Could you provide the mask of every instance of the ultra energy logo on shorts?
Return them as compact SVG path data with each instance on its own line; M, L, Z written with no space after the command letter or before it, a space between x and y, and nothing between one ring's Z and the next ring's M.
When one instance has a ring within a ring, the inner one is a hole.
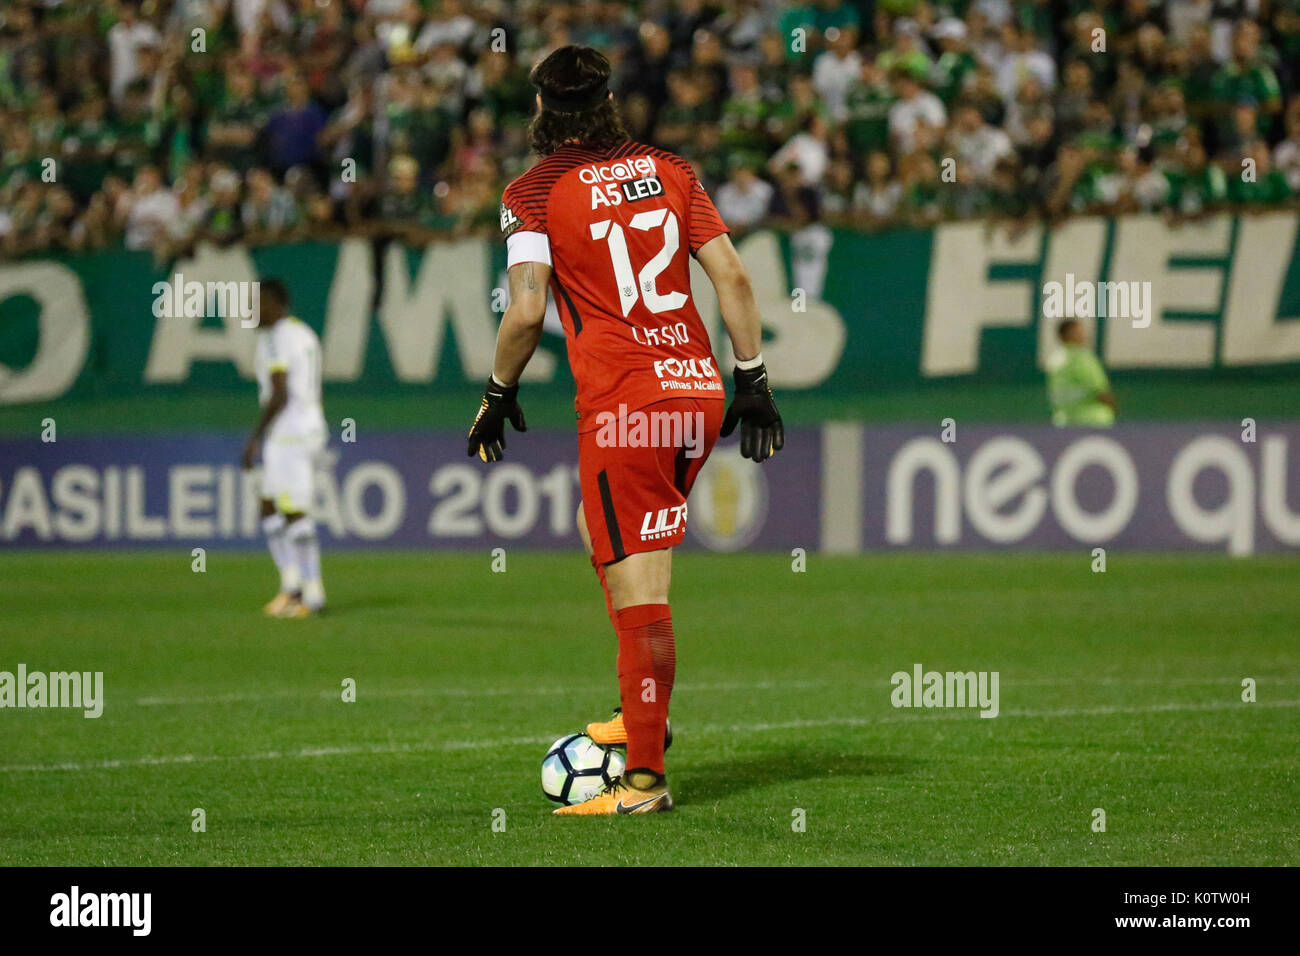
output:
M641 540L655 540L675 535L678 531L683 530L687 520L687 504L663 508L656 511L648 511L644 514L640 532Z

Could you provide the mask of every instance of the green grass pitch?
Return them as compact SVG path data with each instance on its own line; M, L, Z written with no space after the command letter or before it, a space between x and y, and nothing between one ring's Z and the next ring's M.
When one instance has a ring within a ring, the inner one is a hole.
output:
M615 644L593 576L583 556L510 552L506 574L492 574L488 554L386 553L325 554L331 613L315 621L266 621L258 610L274 588L268 557L210 551L205 574L191 572L189 551L121 555L0 554L0 670L103 670L107 706L98 721L69 710L0 710L0 864L1013 864L1090 865L1295 864L1300 766L1300 599L1296 559L1110 555L1107 573L1091 574L1089 555L883 555L858 558L809 557L806 573L793 573L788 555L678 555L673 598L679 657L669 766L678 812L646 818L554 819L539 790L539 761L551 740L605 714L616 701ZM893 709L889 676L916 663L933 670L998 670L1001 716L981 720L973 710ZM1256 679L1258 702L1242 702L1242 679ZM356 680L357 702L341 701L343 679ZM205 810L207 832L191 831L193 809ZM1106 832L1093 832L1093 808L1105 809Z

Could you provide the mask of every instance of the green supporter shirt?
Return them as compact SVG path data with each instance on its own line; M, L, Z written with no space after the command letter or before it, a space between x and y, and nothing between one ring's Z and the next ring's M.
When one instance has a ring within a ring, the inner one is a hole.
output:
M1048 393L1052 409L1052 421L1054 425L1104 427L1114 424L1114 411L1098 400L1097 396L1109 390L1109 380L1100 362L1093 352L1083 346L1067 345L1049 361L1047 372Z
M1271 170L1252 182L1245 182L1238 176L1229 181L1228 194L1232 202L1248 205L1280 205L1290 197L1290 190L1285 175L1279 170Z
M0 154L0 189L16 186L28 182L40 182L43 165L40 157L23 155L16 152Z
M950 109L961 93L967 77L976 71L978 63L973 54L966 50L944 52L935 63L930 74L931 87Z
M817 12L815 7L810 4L798 4L788 8L779 18L778 29L782 36L787 60L798 60L807 52L807 45L812 33L817 27ZM793 42L795 38L794 30L803 30L802 42L798 43Z
M205 125L204 136L205 142L214 125L239 125L259 130L264 127L270 114L270 109L255 99L243 101L228 99L210 113ZM254 167L258 160L257 144L255 140L246 146L223 145L208 145L207 150L211 155L242 173Z
M485 89L481 105L488 109L498 121L510 119L526 123L532 115L534 92L525 72L512 70L496 84Z
M1272 115L1265 107L1269 104L1279 102L1281 98L1281 90L1276 75L1270 67L1261 62L1244 69L1238 64L1229 61L1215 74L1212 86L1213 97L1223 111L1219 120L1225 131L1231 129L1232 123L1231 108L1241 102L1255 103L1258 108L1257 130L1262 134L1267 132L1272 122Z
M101 188L104 178L113 169L116 138L107 123L102 120L89 119L77 123L70 129L65 144L65 156L66 182L77 196L86 199Z
M1209 210L1227 199L1228 189L1226 178L1221 168L1213 163L1198 171L1190 173L1180 168L1170 168L1165 174L1171 186L1169 206L1187 215L1195 215Z
M157 131L156 124L146 119L124 117L109 123L109 133L116 144L113 155L113 173L131 181L140 167L144 166L150 161L153 147L157 142L155 135Z
M900 205L900 210L908 214L931 215L941 215L944 211L946 203L951 201L951 190L941 190L939 180L919 180L907 188Z
M798 105L793 99L787 98L774 103L769 110L766 125L768 135L783 141L796 134L807 115L818 115L830 123L832 119L823 101L819 99L805 106ZM661 115L660 123L680 121L671 111L671 103Z
M1053 34L1053 18L1052 7L1046 3L1023 2L1015 4L1014 18L1023 31L1036 37L1045 42L1050 41Z
M446 160L451 151L453 136L458 119L446 108L418 109L409 117L406 128L409 135L409 148L413 156L418 157L424 167L438 167ZM372 135L358 137L358 141L373 142ZM367 167L373 160L373 155L367 155ZM373 129L368 127L367 132L373 134ZM367 148L368 154L373 151Z
M846 100L848 115L845 124L845 132L852 151L862 154L875 150L887 150L889 146L889 112L897 99L886 84L874 85L858 82L848 92Z
M933 65L928 56L920 50L913 50L907 53L900 53L891 49L880 53L876 60L876 66L888 75L898 68L909 72L918 82L925 83L929 75Z
M920 5L919 0L880 0L879 9L894 17L913 17Z
M1086 213L1103 201L1104 197L1102 188L1106 178L1114 171L1108 166L1098 162L1088 164L1073 186L1069 196L1069 205L1071 212Z
M749 150L762 151L766 145L765 127L769 109L767 104L757 97L732 97L725 102L722 109L722 144L731 150Z
M1300 62L1300 0L1278 0L1272 6L1279 14L1274 23L1280 60L1285 63Z
M824 33L830 28L843 29L850 26L856 28L860 26L860 14L851 0L844 0L833 9L821 7L816 8L816 24L818 29Z
M812 31L824 32L832 28L841 29L860 26L860 16L856 6L845 0L833 8L827 9L811 3L796 4L788 8L779 18L778 29L783 36L788 59L797 59L807 50L796 49L792 42L792 30L805 29L805 42L811 38ZM918 0L907 0L915 5Z

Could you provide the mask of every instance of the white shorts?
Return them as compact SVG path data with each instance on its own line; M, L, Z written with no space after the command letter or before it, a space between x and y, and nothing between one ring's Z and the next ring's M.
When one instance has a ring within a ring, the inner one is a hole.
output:
M314 499L314 478L325 444L325 435L321 430L297 435L272 435L266 439L262 452L261 498L272 500L281 513L310 513Z

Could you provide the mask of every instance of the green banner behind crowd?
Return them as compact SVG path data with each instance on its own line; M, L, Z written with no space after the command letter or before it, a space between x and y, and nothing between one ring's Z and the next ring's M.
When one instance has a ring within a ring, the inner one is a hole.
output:
M1170 375L1203 383L1259 375L1290 389L1300 374L1300 265L1295 254L1299 215L1287 212L1170 225L1157 217L1073 220L1053 230L1038 226L1016 233L974 222L888 232L757 233L738 240L765 318L765 354L776 388L851 402L856 394L912 388L931 380L1007 383L1041 382L1059 318L1079 314L1095 327L1098 353L1111 372L1131 381ZM242 317L255 280L276 274L288 281L297 314L321 333L326 387L390 396L474 393L489 373L497 324L505 305L504 248L477 237L413 249L356 238L256 248L201 248L193 258L157 264L148 253L122 250L0 263L0 404L43 403L63 399L175 394L176 389L248 391L255 335ZM557 319L551 315L540 352L525 378L533 402L569 402L573 393ZM693 291L723 368L732 362L710 286L696 266Z

